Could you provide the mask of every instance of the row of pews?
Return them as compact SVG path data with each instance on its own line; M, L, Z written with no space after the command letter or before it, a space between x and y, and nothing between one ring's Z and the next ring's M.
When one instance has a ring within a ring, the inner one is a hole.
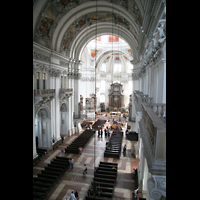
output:
M103 126L106 122L106 120L99 120L101 119L97 120L92 126L92 129L96 130L100 127L104 127Z
M65 172L69 167L69 158L64 157L60 157L56 156L56 158L52 160L50 164L47 165L44 170L41 170L41 174L38 174L38 177L34 177L33 180L33 200L41 200L45 199L46 195L50 192L53 187Z
M95 173L94 171L94 177L90 187L88 191L87 192L87 196L85 196L85 200L90 200L94 199L99 200L109 200L113 198L114 190L116 182L117 177L118 163L104 162L100 162L100 163L96 171ZM113 168L114 166L114 170Z
M37 153L40 157L41 159L45 154L46 156L47 150L48 149L42 149L37 147L36 150Z
M120 158L121 152L121 148L123 136L123 132L115 131L113 131L113 132L107 146L109 147L107 148L106 148L104 153L104 157L119 158Z
M93 135L95 132L94 130L86 129L83 133L78 136L66 149L65 147L65 153L68 153L79 154L79 147L80 147L84 148L87 143Z
M41 149L37 147L36 150L36 151L38 155L37 157L33 159L33 167L38 163L39 163L41 158L45 155L46 155L47 151L47 149Z
M61 139L57 141L53 144L53 151L55 149L63 143L63 140Z

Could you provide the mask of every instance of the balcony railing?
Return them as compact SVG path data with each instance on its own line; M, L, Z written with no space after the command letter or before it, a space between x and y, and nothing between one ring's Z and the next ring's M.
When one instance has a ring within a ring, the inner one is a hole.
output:
M36 96L47 97L51 96L55 96L55 89L42 89L44 90L36 89L38 90L34 90L34 95Z
M162 103L152 103L153 98L146 95L139 91L134 91L134 103L131 105L134 106L138 116L138 121L140 129L140 137L141 137L144 144L144 149L145 157L146 157L149 169L152 174L163 175L166 173L166 104Z
M34 90L34 98L35 104L43 103L41 104L43 104L49 101L55 97L55 89L42 89L44 90L36 89L38 90Z
M71 94L73 93L73 89L71 88L66 88L68 89L62 88L60 88L60 93Z
M60 99L66 99L70 97L70 95L71 97L73 93L73 89L71 88L66 88L68 89L62 88L61 87L59 91Z
M160 103L148 103L147 105L151 108L158 117L161 118L162 121L165 122L166 122L166 104Z
M146 155L148 164L151 168L150 170L154 173L161 174L165 174L166 166L166 125L163 121L159 115L158 107L160 106L164 108L164 105L166 108L166 104L157 105L150 103L143 103L141 104L142 108L142 120L140 120L140 126L141 136L144 142L144 145L145 151L149 155ZM157 110L155 113L152 108L153 106L157 106ZM161 114L162 112L163 108L161 109Z
M134 90L134 99L135 107L136 111L141 111L142 109L141 104L144 103L151 103L152 99L153 99L152 97L148 97L148 95L143 94L143 93L136 90L135 92Z

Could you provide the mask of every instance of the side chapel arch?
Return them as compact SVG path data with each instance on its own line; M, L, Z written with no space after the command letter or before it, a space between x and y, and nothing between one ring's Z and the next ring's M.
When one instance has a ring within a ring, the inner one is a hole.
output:
M66 103L62 103L60 107L60 120L61 118L60 123L60 134L61 136L65 136L68 135L68 122L67 124L68 120L68 111Z
M49 149L50 147L50 134L51 136L50 129L50 121L51 123L50 117L50 113L47 107L42 107L41 108L40 107L36 113L35 124L35 131L36 137L38 141L38 147L43 148L45 148Z

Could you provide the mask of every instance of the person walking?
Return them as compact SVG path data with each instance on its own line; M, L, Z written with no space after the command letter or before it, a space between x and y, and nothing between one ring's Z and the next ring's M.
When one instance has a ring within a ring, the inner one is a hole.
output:
M79 147L79 152L80 156L82 153L82 149L83 148Z
M61 150L61 156L65 155L64 154L64 150L62 148Z
M87 168L85 163L83 169L84 170L83 173L84 175L86 173L87 175Z
M74 194L72 190L70 197L70 200L72 200L76 199Z
M72 170L73 168L73 163L74 161L72 157L70 164Z
M123 148L123 154L127 153L126 152L126 143Z

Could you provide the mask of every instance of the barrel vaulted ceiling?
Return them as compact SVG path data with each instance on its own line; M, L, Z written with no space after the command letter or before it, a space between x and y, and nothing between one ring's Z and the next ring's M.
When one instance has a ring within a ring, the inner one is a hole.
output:
M133 63L138 63L142 49L143 41L147 35L151 34L152 18L155 9L162 6L162 0L158 4L156 0L102 0L95 1L87 0L35 0L33 3L33 40L38 43L48 48L61 53L72 59L79 60L81 59L81 54L86 44L93 39L101 35L114 35L120 37L128 43L133 53Z

